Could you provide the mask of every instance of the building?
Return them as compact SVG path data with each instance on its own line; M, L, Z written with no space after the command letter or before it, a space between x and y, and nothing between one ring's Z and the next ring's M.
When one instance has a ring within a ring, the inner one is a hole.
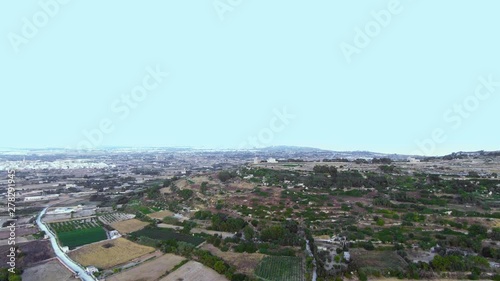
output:
M266 161L269 163L278 163L276 159L274 158L270 158Z
M57 199L59 196L59 194L50 194L52 195L38 196L33 196L25 197L24 200L25 202L40 201L55 199Z
M90 273L88 274L93 275L95 273L99 272L99 271L96 267L92 266L90 266L86 268L87 273Z

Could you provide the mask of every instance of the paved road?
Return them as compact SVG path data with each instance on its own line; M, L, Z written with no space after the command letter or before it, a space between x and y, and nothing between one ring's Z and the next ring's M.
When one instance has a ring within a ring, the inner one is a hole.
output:
M50 238L51 243L55 253L64 264L78 274L80 279L84 281L95 281L96 279L86 273L86 271L73 261L62 251L57 242L56 238L52 232L47 228L45 224L42 223L41 219L43 215L44 215L48 208L47 207L40 213L36 221L39 228L47 234Z

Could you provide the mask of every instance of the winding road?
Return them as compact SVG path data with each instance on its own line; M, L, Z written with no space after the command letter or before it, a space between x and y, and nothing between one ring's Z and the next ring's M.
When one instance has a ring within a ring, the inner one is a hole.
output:
M42 216L47 212L48 206L40 213L36 221L39 228L47 234L50 238L51 244L54 251L56 255L66 266L72 270L77 273L79 278L84 281L97 281L94 277L88 274L82 267L77 264L66 255L61 249L58 244L55 236L41 220Z
M309 240L306 239L306 250L309 256L313 258L313 262L312 260L313 266L313 272L312 281L316 281L317 279L317 268L316 261L314 255L313 255L310 247Z

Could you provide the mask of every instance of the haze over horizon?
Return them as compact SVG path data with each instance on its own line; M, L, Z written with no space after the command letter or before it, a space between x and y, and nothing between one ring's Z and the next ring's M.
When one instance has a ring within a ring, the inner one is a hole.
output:
M35 14L45 10L35 0L0 3L0 19L4 39L0 47L0 79L5 107L0 113L3 126L0 147L31 148L55 147L90 148L103 146L160 147L183 146L215 148L251 148L255 146L302 146L341 151L371 151L385 153L443 155L458 151L499 150L499 133L493 122L499 119L500 41L495 38L500 19L496 14L500 3L491 0L479 2L373 1L366 3L339 3L323 0L317 3L280 1L265 3L245 1L221 17L210 1L197 3L159 1L122 3L118 13L115 2L73 1L61 6L45 25L29 31Z

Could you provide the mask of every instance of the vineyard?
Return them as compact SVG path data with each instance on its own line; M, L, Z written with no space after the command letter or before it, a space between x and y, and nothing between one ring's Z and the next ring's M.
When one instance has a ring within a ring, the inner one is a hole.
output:
M106 231L102 228L102 224L97 218L93 217L94 218L81 219L61 222L51 223L50 226L57 236L61 245L63 246L67 246L71 249L84 245L100 241L107 239Z
M259 264L255 270L256 276L265 281L279 281L283 280L296 281L304 281L304 269L303 263L301 258L297 257L289 257L271 256L263 259Z
M135 215L131 214L121 213L117 212L119 213L110 213L100 216L99 215L99 220L103 223L109 225L110 225L113 223L119 222L135 218Z

